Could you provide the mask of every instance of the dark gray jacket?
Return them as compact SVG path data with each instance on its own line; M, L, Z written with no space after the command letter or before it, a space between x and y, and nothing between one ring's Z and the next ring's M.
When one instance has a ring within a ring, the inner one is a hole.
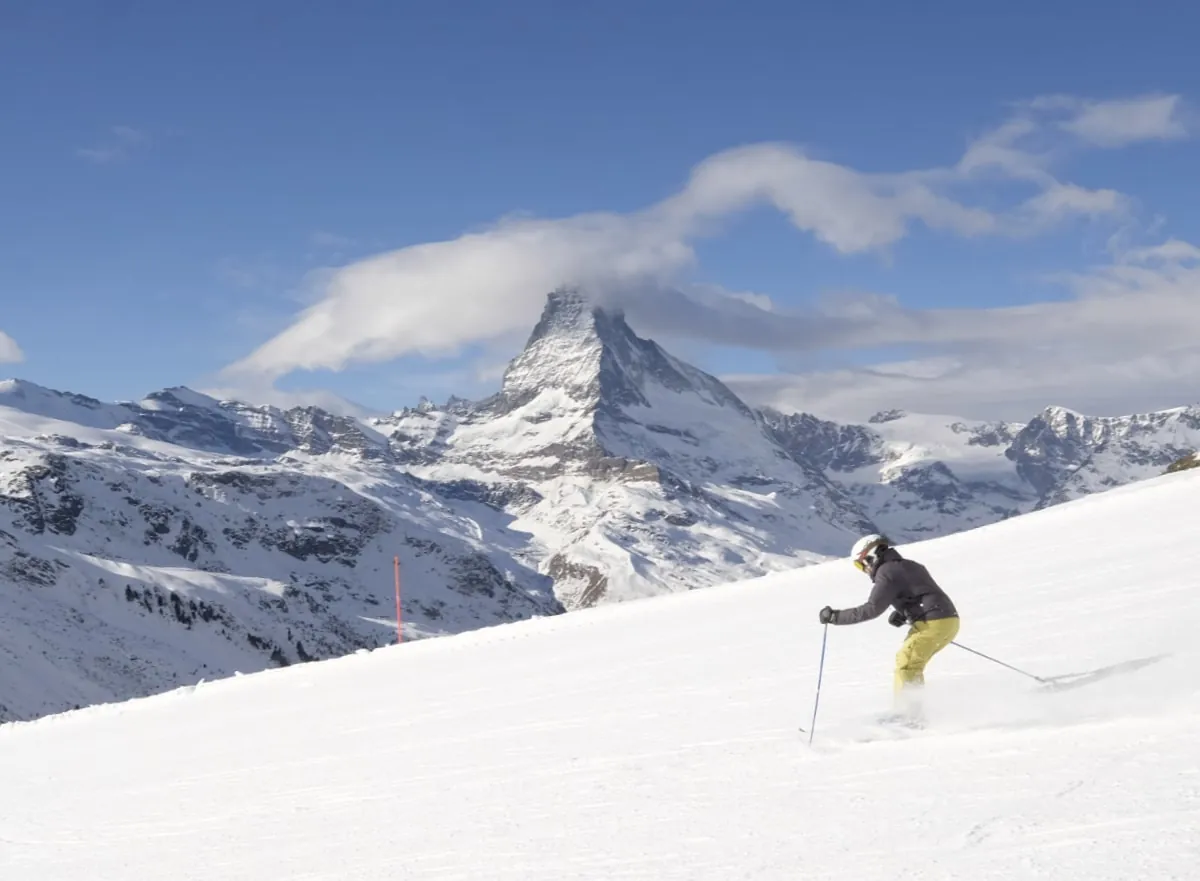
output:
M936 620L958 616L956 607L922 564L902 558L895 549L889 548L881 554L881 559L872 574L873 588L867 601L859 607L838 611L832 623L839 625L855 624L871 620L881 615L890 605L906 616L907 622Z

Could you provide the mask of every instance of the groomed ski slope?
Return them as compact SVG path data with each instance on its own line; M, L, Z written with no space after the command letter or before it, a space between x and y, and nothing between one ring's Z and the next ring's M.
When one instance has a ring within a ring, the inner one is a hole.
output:
M965 618L960 641L1044 676L1102 671L1054 692L951 646L929 671L930 730L908 738L864 741L870 716L889 705L892 656L901 634L883 621L830 631L822 704L813 748L796 727L809 724L821 638L815 612L827 601L844 607L865 595L868 584L850 565L836 563L700 592L612 606L202 685L198 688L0 728L0 876L7 881L233 881L357 879L697 879L837 879L1050 879L1072 881L1197 879L1200 875L1200 558L1195 529L1200 474L1184 472L909 548L950 588Z

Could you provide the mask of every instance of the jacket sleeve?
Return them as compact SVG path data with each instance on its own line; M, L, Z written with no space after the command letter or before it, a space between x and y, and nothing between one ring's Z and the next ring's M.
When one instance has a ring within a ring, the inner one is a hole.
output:
M859 606L837 612L834 623L838 625L848 625L862 623L879 617L891 605L897 594L898 588L895 575L889 570L893 567L885 567L884 571L879 572L871 592L866 602Z

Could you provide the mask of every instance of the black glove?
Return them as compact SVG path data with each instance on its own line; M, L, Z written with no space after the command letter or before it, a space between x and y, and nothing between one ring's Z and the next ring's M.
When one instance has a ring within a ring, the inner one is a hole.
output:
M823 624L837 623L837 618L838 612L834 610L830 607L826 606L819 612L819 621Z
M907 617L900 611L895 609L888 618L888 623L895 627L903 627L907 622Z

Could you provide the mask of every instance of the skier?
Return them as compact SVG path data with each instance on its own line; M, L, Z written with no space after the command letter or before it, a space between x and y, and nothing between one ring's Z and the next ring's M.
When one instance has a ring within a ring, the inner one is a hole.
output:
M858 539L851 551L851 562L873 580L873 588L866 602L854 608L839 611L827 606L818 615L822 624L846 625L857 624L877 618L891 605L894 609L888 620L895 627L910 625L910 629L896 657L894 688L899 713L915 720L919 715L914 691L924 685L924 669L934 655L952 642L958 634L960 622L955 605L922 564L903 558L883 535L874 534Z

